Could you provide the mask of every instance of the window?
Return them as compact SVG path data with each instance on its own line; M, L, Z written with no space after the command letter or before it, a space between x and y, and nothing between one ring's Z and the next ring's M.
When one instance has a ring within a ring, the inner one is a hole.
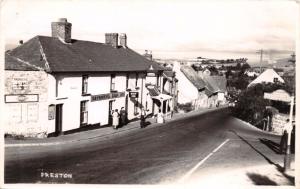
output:
M275 77L273 80L275 84L276 83L278 82L278 78Z
M88 121L88 101L81 101L80 104L80 125L86 125Z
M85 75L83 76L82 77L82 94L87 94L88 86L88 77L89 76Z
M115 91L115 76L113 73L111 76L111 91Z

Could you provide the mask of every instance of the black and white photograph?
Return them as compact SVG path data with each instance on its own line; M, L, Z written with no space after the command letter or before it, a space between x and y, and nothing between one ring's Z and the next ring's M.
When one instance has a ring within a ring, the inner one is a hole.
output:
M279 186L291 188L300 187L299 171L300 133L297 129L296 66L300 33L299 2L290 0L257 1L239 0L214 1L180 0L37 0L1 0L1 64L2 68L1 99L1 118L3 163L1 188L24 188L68 186L80 187L152 186L177 188L243 188L264 186L273 187Z

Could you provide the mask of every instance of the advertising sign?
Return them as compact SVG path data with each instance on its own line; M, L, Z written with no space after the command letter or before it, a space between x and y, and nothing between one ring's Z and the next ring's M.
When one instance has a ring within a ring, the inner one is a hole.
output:
M129 97L132 98L138 98L138 94L140 93L137 92L129 92Z

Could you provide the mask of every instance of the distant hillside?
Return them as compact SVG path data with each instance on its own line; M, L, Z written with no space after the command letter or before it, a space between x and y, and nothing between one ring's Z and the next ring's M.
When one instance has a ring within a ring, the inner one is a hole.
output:
M277 62L273 64L273 66L280 67L284 67L293 65L295 63L289 62L290 58L282 58L284 59L279 59L276 61Z
M250 65L253 67L261 67L259 66L266 67L275 67L279 68L286 67L293 65L295 63L289 62L290 58L281 58L283 59L278 59L277 58L276 63L270 64L266 61L262 61L264 62L261 64L257 63L253 64Z

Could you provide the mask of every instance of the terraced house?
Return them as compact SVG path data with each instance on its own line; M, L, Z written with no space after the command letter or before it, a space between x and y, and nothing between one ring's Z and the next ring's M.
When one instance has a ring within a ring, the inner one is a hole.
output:
M51 23L52 36L36 36L12 50L6 51L5 62L5 106L6 112L5 133L12 134L20 134L30 136L46 136L50 134L60 134L64 132L84 127L96 125L109 125L111 110L125 108L129 121L140 117L141 108L145 109L148 115L156 114L159 108L168 108L162 105L173 105L172 96L160 93L163 89L163 74L164 68L134 51L127 46L127 34L105 33L105 43L72 39L71 34L72 24L65 19L60 19Z

